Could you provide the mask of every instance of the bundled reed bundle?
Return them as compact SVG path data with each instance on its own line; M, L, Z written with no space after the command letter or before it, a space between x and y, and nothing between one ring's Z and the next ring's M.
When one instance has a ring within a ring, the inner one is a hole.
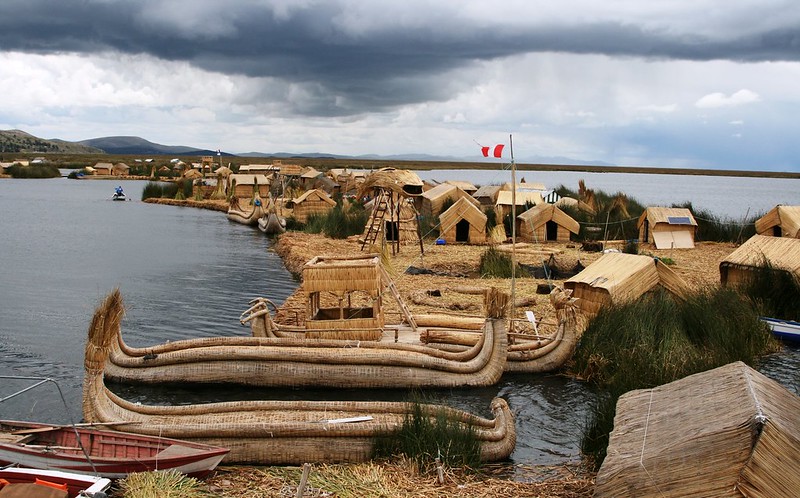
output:
M741 362L736 362L655 388L632 391L619 398L607 456L597 476L595 497L627 496L633 489L637 497L732 497L739 496L772 498L796 496L800 481L800 397Z

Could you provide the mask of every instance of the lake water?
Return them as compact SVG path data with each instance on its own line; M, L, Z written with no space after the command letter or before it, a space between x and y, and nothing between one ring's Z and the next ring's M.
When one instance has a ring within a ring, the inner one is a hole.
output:
M604 191L611 194L621 191L646 206L667 206L691 201L695 208L707 210L719 217L740 220L765 213L778 204L800 205L800 179L723 177L722 176L612 173L557 171L553 172L539 171L516 171L517 182L523 179L529 182L542 183L548 188L556 188L561 185L577 192L579 180L583 179L587 188ZM465 180L477 185L499 184L511 181L511 171L498 169L494 170L435 170L419 172L419 176L424 180Z
M250 298L263 295L281 304L298 286L270 247L270 242L257 229L230 222L222 212L140 203L144 182L121 182L131 202L110 201L116 183L102 181L2 179L0 185L0 375L51 377L59 383L67 409L54 386L46 386L0 404L0 417L64 423L80 419L84 344L90 318L97 304L115 287L120 287L128 311L123 325L127 342L139 346L193 337L221 335L250 335L237 321ZM427 398L486 416L491 398L499 395L507 399L517 416L518 443L512 459L520 464L555 464L578 459L580 434L593 393L581 383L556 375L505 375L498 385L485 388L426 391ZM240 399L324 399L333 396L343 399L408 399L409 392L354 390L195 388L183 386L145 387L113 385L113 389L128 399L150 404L178 404ZM768 359L760 369L800 394L800 351L792 349ZM771 195L776 186L739 178L735 188L755 196ZM0 380L0 399L31 383ZM629 181L641 183L643 174Z

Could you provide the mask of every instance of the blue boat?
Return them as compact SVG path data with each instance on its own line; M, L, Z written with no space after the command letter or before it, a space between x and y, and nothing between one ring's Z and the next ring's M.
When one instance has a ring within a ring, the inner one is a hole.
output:
M766 317L760 317L760 319L768 325L776 337L784 341L800 344L800 322Z

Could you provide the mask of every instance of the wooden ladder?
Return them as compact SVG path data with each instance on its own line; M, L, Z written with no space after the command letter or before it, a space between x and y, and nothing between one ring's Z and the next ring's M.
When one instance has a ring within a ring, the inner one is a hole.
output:
M370 224L361 247L362 252L366 246L368 246L375 243L379 233L381 233L383 227L382 226L388 207L389 195L385 190L380 189L375 197L372 214L370 218Z
M384 282L394 297L398 304L404 317L414 332L417 332L417 325L409 309L402 298L394 282L387 272L385 268L381 265L381 271Z

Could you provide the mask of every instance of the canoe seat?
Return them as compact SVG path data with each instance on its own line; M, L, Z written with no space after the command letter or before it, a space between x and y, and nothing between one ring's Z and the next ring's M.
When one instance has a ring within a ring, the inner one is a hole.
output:
M194 454L198 451L194 448L177 444L173 444L168 447L157 454L155 458L159 458L181 456Z

